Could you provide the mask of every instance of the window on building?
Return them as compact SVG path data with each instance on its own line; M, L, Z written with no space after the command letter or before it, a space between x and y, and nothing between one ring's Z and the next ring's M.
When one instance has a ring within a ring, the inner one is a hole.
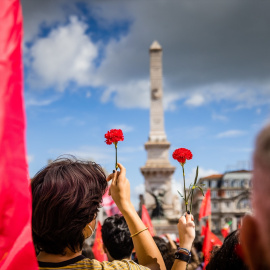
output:
M244 188L248 188L248 180L244 179L242 179L241 182L241 187Z
M212 192L211 190L211 196L212 198L216 198L217 196L217 191L213 190Z
M226 202L225 204L227 208L230 208L230 202Z
M248 209L246 208L250 209L250 200L247 198L242 198L244 199L240 199L237 204L237 209Z
M229 185L229 181L228 180L224 180L223 183L223 187L228 187Z
M216 188L217 186L217 182L214 180L212 180L211 183L211 188Z
M219 220L217 220L213 219L212 222L212 228L211 228L214 233L216 233L220 232L219 224Z
M234 179L236 180L232 180L231 185L231 187L239 187L239 180Z
M217 202L213 202L213 209L217 209Z

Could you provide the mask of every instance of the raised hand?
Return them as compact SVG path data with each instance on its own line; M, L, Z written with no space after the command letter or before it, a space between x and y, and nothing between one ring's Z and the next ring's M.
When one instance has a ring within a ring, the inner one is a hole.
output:
M112 181L109 192L119 209L122 213L128 210L132 205L130 199L130 184L127 178L126 177L126 171L125 167L121 164L117 163L120 170L119 173L117 170L116 172L111 174L107 177L107 181L113 180Z

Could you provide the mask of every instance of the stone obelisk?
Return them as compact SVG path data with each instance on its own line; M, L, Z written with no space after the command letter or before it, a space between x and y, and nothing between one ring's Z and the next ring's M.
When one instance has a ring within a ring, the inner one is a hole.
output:
M147 152L147 160L145 165L141 167L141 171L145 179L145 194L144 198L146 207L151 215L152 212L156 205L154 197L151 193L157 196L162 203L164 215L161 219L166 219L171 218L175 215L174 206L175 203L172 195L171 184L171 179L175 169L169 162L169 152L170 144L167 140L166 134L164 128L164 115L162 97L163 99L162 78L162 48L158 42L154 41L150 48L150 69L151 91L150 122L150 128L149 139L145 144L145 148Z

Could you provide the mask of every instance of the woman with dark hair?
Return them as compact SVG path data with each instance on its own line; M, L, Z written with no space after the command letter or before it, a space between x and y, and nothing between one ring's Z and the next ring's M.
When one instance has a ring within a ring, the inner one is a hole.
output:
M39 253L37 257L40 269L119 269L148 269L145 268L166 270L162 257L149 232L137 214L130 200L130 188L129 183L126 177L126 169L120 164L118 164L120 171L112 173L107 179L101 167L97 163L76 160L68 158L61 158L51 163L41 170L37 174L32 180L31 184L33 200L33 217L32 215L33 237L34 243ZM96 218L99 208L101 207L102 197L107 187L107 181L112 179L112 183L110 189L110 193L127 222L138 258L140 264L145 266L140 266L131 261L127 260L108 262L100 262L82 256L82 249L84 240L92 235L95 228Z
M225 238L223 245L219 248L215 249L212 254L211 258L207 266L206 265L206 270L228 270L226 269L235 270L248 270L248 268L240 257L239 232L237 229L236 231L234 231Z

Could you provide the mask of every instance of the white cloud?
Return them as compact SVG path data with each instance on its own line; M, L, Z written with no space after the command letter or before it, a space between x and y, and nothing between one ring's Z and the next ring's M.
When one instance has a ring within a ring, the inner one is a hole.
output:
M144 194L145 190L145 184L143 183L141 184L136 186L134 190L135 194L137 195Z
M145 79L146 80L131 81L133 80L126 82L128 83L120 84L116 84L109 87L103 93L101 101L105 103L106 102L108 102L112 97L112 99L117 106L117 107L124 108L148 108L150 104L150 95L149 80Z
M34 161L34 155L27 155L27 162L30 163Z
M90 98L91 96L91 92L89 91L87 91L86 96L86 98Z
M67 154L68 155L73 155L78 158L80 159L87 160L91 160L96 162L105 166L109 165L114 164L114 160L115 154L114 146L108 147L104 146L104 147L95 146L91 145L84 145L86 146L81 146L76 149L62 150L64 149L51 149L50 148L49 153L54 154L58 156ZM118 156L121 156L121 162L123 162L127 161L130 157L130 153L138 152L139 151L143 151L143 146L135 147L137 146L131 147L120 147L122 146L118 147L121 149Z
M259 115L261 114L261 109L259 108L256 109L256 114Z
M116 124L111 124L109 128L110 129L120 129L124 132L122 133L130 132L134 130L134 127L133 127L129 125L124 124L120 124L114 123Z
M240 152L251 153L255 150L253 148L249 148L247 147L245 148L231 148L230 151L235 152Z
M220 138L225 138L238 137L243 135L247 133L246 132L242 130L230 130L217 134L217 136L215 137Z
M29 95L25 95L25 103L26 107L35 106L47 106L51 104L59 99L59 97L54 97L42 99L38 98L40 99L38 99L32 96L32 97Z
M130 192L131 194L130 193L131 199L131 201L135 208L138 210L139 204L139 196L140 194L144 195L145 190L145 186L144 183L142 183L140 184L135 186L135 188L131 188Z
M67 116L62 118L57 119L57 122L64 126L72 124L73 125L81 126L85 124L86 123L82 120L74 118L76 117L71 116Z
M197 107L198 106L202 106L200 105L204 104L205 100L203 96L200 94L192 94L194 95L190 95L192 96L188 98L185 102L186 105Z
M223 115L218 114L214 112L213 114L212 112L212 119L215 120L221 121L224 122L228 121L228 117L227 117Z
M75 81L78 86L95 85L94 66L93 60L94 61L98 54L98 50L96 46L85 33L87 26L84 22L79 21L77 17L71 16L68 25L60 26L52 30L47 37L38 39L28 51L29 55L32 60L31 64L32 72L32 76L29 78L31 83L40 87L45 88L51 86L56 86L58 90L63 91L64 89L70 82Z
M82 1L89 9L99 28L108 30L115 21L122 25L129 21L128 30L115 37L111 37L102 44L94 44L86 32L87 26L91 31L91 26L73 17L67 25L63 25L67 13L76 14L79 19L85 16L76 5L76 1L66 2L62 0L57 2L22 0L25 16L26 40L33 42L33 46L28 49L26 53L32 57L32 71L37 73L29 80L43 86L56 85L59 90L63 90L70 81L74 82L79 86L102 86L105 91L102 96L102 102L113 101L116 106L123 108L149 108L149 58L148 49L153 40L157 39L163 47L164 52L163 59L164 76L166 83L164 90L164 106L166 110L175 110L177 101L184 100L184 104L188 106L200 106L215 102L227 101L237 109L248 108L270 103L269 61L265 58L269 48L270 38L266 38L270 19L265 9L249 4L242 16L256 9L260 19L251 18L247 21L243 18L239 20L239 15L231 11L238 9L240 4L233 1L225 1L221 4L211 1L207 4L203 3L178 3L170 0L165 6L162 2L156 3L154 9L151 3L141 1L122 3L115 1L104 4L104 1ZM55 28L44 38L38 38L37 35L41 22L43 26L62 25ZM94 67L93 60L97 58L100 47L104 48L104 58L98 68ZM229 27L225 14L230 14L230 20L236 22L234 28ZM162 31L162 25L167 25L167 31ZM246 36L250 37L251 42L246 43ZM219 43L226 38L228 43ZM258 42L259 38L264 39L263 43Z
M183 189L182 180L177 180L173 178L172 181L172 193L176 195L179 195L178 190L182 195Z

